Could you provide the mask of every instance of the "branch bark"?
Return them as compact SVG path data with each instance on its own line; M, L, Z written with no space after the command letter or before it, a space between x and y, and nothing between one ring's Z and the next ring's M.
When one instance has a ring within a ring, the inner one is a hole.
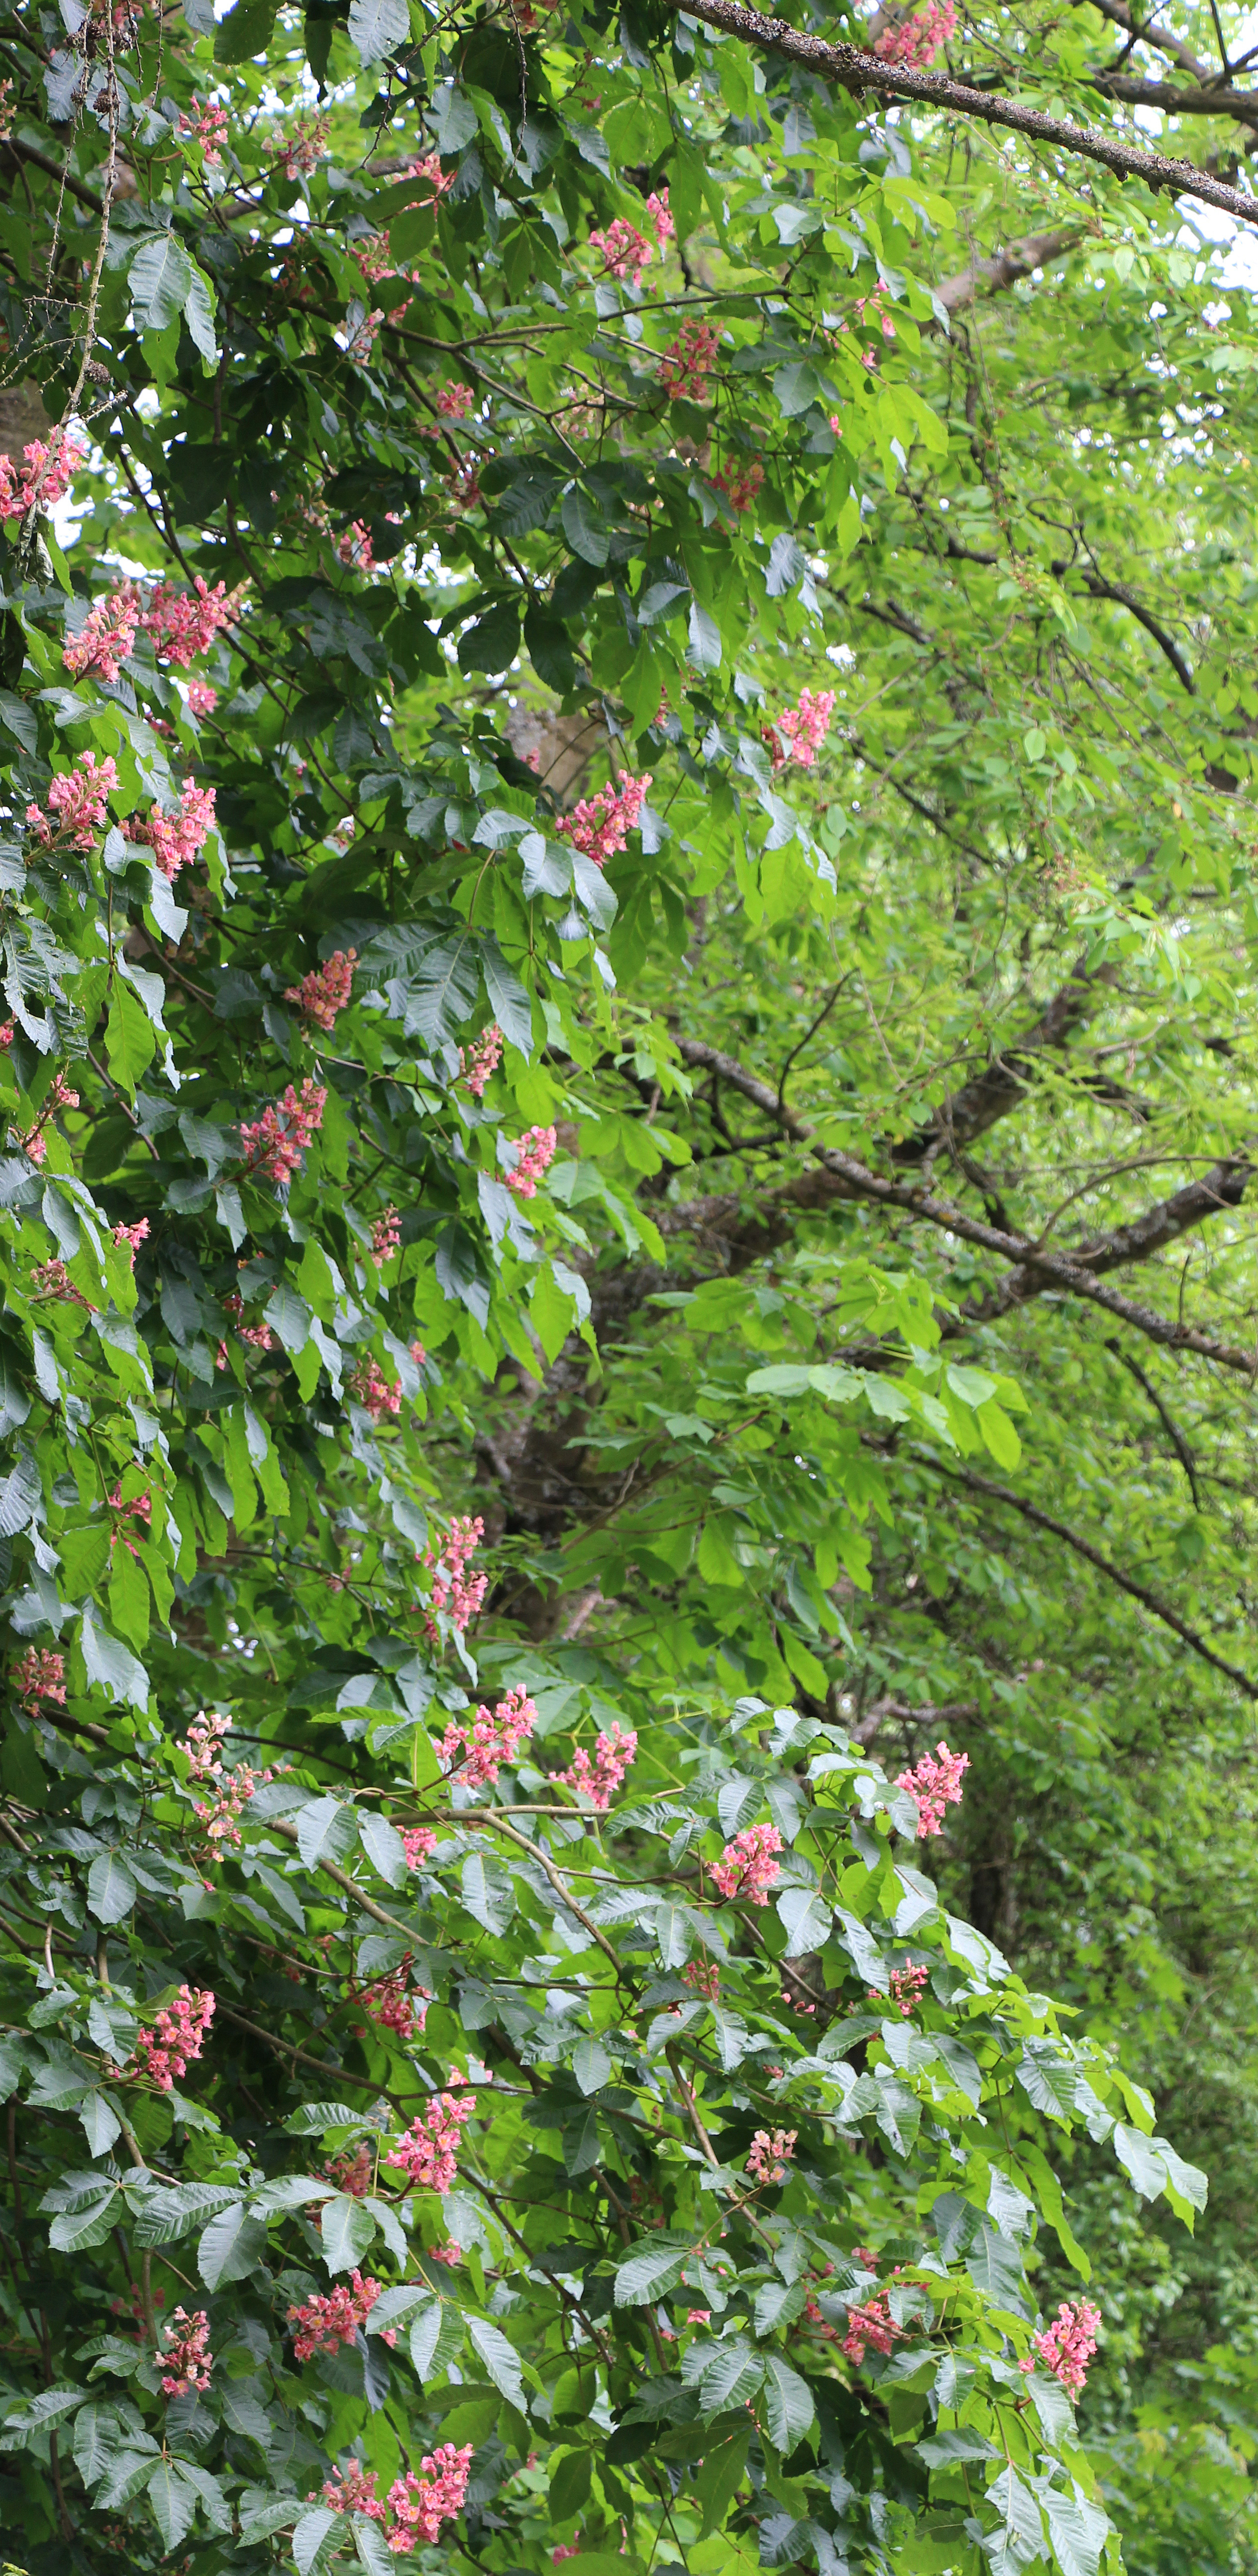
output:
M1046 114L999 93L980 90L944 74L889 65L858 46L828 43L731 0L691 0L690 15L753 47L797 63L846 90L942 108L955 115L1019 133L1031 141L1054 147L1108 169L1122 181L1132 177L1176 197L1191 195L1247 225L1258 225L1258 202L1223 184L1192 162L1142 150L1100 130Z
M991 292L1002 292L1076 248L1086 235L1082 226L1073 227L1021 238L989 257L976 259L969 267L942 281L934 293L949 315L976 303L981 287ZM924 330L940 327L936 324L925 324Z

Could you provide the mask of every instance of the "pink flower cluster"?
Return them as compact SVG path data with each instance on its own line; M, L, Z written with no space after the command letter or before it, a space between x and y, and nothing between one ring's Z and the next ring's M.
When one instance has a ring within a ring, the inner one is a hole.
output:
M910 1958L903 1969L891 1969L889 1979L889 1992L890 2000L898 2009L903 2018L910 2017L929 1980L929 1969L926 1964L913 1962ZM868 1990L868 2001L881 2008L888 2000L879 1990L872 1988Z
M25 818L43 846L67 837L72 848L90 852L97 831L105 820L106 797L119 785L116 764L111 755L98 762L91 750L79 755L76 770L53 778L48 789L48 805L59 819L55 825L35 802L28 805Z
M711 479L714 485L724 493L734 511L739 514L746 510L762 486L764 479L764 469L758 461L742 467L728 466L712 474Z
M483 1518L455 1517L438 1554L430 1547L424 1552L423 1565L432 1571L431 1614L447 1613L455 1629L461 1633L479 1611L489 1584L487 1573L470 1578L466 1570L484 1534ZM432 1616L427 1621L430 1637L435 1639L437 1633Z
M21 474L8 454L0 454L0 519L24 518L33 507L52 508L66 495L75 474L85 460L88 450L71 434L57 429L49 442L33 441L23 448L25 467Z
M160 2385L168 2399L210 2388L213 2355L208 2346L209 2328L207 2311L197 2310L190 2317L180 2304L161 2328L166 2347L158 2356L164 2370Z
M501 1060L504 1043L503 1033L495 1022L490 1022L474 1041L469 1052L459 1049L460 1080L475 1100L481 1100L488 1082Z
M941 1739L936 1748L937 1759L929 1755L923 1756L913 1768L898 1775L896 1786L909 1794L917 1804L919 1812L917 1831L918 1840L939 1835L943 1829L945 1806L961 1803L963 1774L970 1767L968 1754L952 1755Z
M218 705L218 691L201 679L195 678L186 685L186 703L189 711L196 719L212 714Z
M653 247L635 227L623 218L617 217L605 232L596 229L589 235L589 247L602 252L605 274L619 280L630 276L635 287L639 284L642 274L654 255Z
M720 344L720 335L715 327L706 323L693 322L685 325L680 335L669 344L665 351L660 373L661 388L670 399L682 397L700 401L706 396L708 377L715 362Z
M444 418L458 421L466 418L473 409L475 398L472 388L465 383L456 381L438 386L434 398L437 411Z
M77 635L67 638L62 655L63 665L74 678L94 673L109 684L117 681L121 666L134 648L139 620L136 601L128 588L110 594L105 600L94 605Z
M376 1980L362 1991L361 2000L370 2017L379 2027L392 2030L401 2038L408 2041L423 2032L431 1996L427 1989L419 1989L420 2000L416 2001L410 1989L408 1974L412 1955L408 1953L401 1965L390 1974Z
M957 15L953 0L930 0L927 8L883 32L872 49L879 60L901 67L920 68L928 66L941 48L956 32Z
M653 221L657 242L661 253L665 252L668 243L676 237L676 226L669 207L669 189L667 185L658 193L652 192L647 199L647 210Z
M1085 2385L1088 2364L1096 2351L1096 2337L1101 2319L1099 2309L1086 2299L1076 2303L1062 2302L1055 2317L1047 2327L1033 2334L1034 2357L1023 2360L1019 2365L1024 2374L1033 2371L1036 2356L1054 2377L1077 2399Z
M428 1860L435 1849L438 1838L436 1832L429 1828L403 1829L401 1836L408 1870L414 1872Z
M203 578L196 576L194 594L179 592L163 584L158 586L138 615L139 628L151 637L158 660L179 668L188 668L195 658L209 650L219 632L238 621L247 584L228 593L222 580L211 590Z
M611 857L625 851L628 832L638 827L641 810L653 781L651 773L637 778L621 770L619 792L610 786L599 789L592 798L581 800L554 825L559 835L571 839L575 847L602 869Z
M759 1907L766 1904L768 1890L780 1876L780 1866L774 1855L783 1848L781 1835L775 1827L762 1823L744 1829L725 1845L720 1862L712 1867L711 1876L723 1897L744 1896Z
M375 1421L386 1415L395 1416L401 1411L401 1380L386 1380L374 1356L369 1355L357 1365L347 1381L350 1392Z
M514 1168L506 1174L506 1185L519 1199L530 1200L535 1196L538 1182L542 1179L554 1158L557 1148L557 1131L552 1125L547 1127L533 1126L514 1142L517 1158Z
M113 1229L112 1241L117 1248L125 1244L129 1247L133 1267L135 1253L149 1236L150 1228L148 1219L142 1218L132 1225L120 1222Z
M319 2353L334 2355L341 2344L352 2344L382 2292L382 2284L355 2271L350 2285L339 2283L329 2295L316 2294L307 2302L289 2307L286 2321L297 2329L294 2334L294 2354L297 2361L304 2361Z
M330 118L326 115L311 119L299 115L291 136L287 139L281 135L272 137L267 145L288 180L311 173L323 155L330 130Z
M382 1214L373 1221L371 1247L371 1256L374 1264L380 1269L399 1252L401 1241L400 1221L396 1207L391 1202Z
M604 1813L636 1756L638 1740L636 1730L623 1731L615 1720L610 1732L600 1732L597 1737L594 1764L583 1747L577 1748L571 1767L554 1775L555 1779L580 1791L596 1810Z
M364 2142L354 2151L347 2149L331 2159L324 2168L326 2178L335 2183L341 2193L356 2198L364 2197L371 2191L373 2182L373 2156L370 2147Z
M140 2071L147 2072L160 2090L171 2091L175 2080L184 2076L188 2063L200 2057L215 2008L214 1991L194 1990L184 1984L170 2007L158 2012L153 2029L139 2029L135 2044L136 2052L143 2051L147 2062Z
M14 1671L13 1680L19 1699L29 1714L34 1715L39 1701L44 1700L64 1706L66 1698L64 1657L59 1651L29 1647Z
M294 1004L326 1034L332 1031L338 1014L349 1005L357 956L356 949L345 952L337 950L321 968L307 972L298 985L286 988L284 998Z
M290 1083L277 1104L269 1104L258 1121L242 1122L240 1131L246 1171L259 1171L278 1185L285 1185L300 1167L300 1157L321 1124L327 1099L327 1090L308 1077L303 1082L300 1095Z
M870 2302L849 2307L847 2330L842 2347L844 2354L858 2366L864 2361L867 2345L883 2354L890 2354L895 2338L903 2331L891 2319L886 2292L879 2292Z
M145 818L128 817L122 826L127 840L152 847L157 868L171 883L183 867L194 862L215 823L215 789L201 789L189 781L181 791L179 808L174 815L166 814L155 806Z
M184 1742L193 1782L214 1784L214 1803L196 1802L195 1813L212 1843L239 1848L241 1837L236 1820L253 1797L260 1782L270 1782L275 1775L270 1766L258 1774L245 1762L228 1771L221 1757L221 1745L233 1722L228 1715L199 1713Z
M698 1995L711 2002L719 1997L720 1973L718 1964L692 1961L683 1970L683 1980Z
M441 1761L459 1772L462 1786L476 1787L495 1784L501 1767L514 1761L523 1742L532 1733L537 1713L534 1701L521 1689L515 1687L491 1711L484 1703L478 1706L470 1727L465 1719L456 1720L448 1727L437 1749Z
M806 688L801 693L798 708L785 710L766 731L765 738L771 751L772 765L776 770L791 760L807 769L814 765L817 752L826 739L835 702L835 691L823 691L815 694Z
M779 2130L771 2133L761 2129L756 2131L746 2162L746 2169L758 2185L778 2185L785 2179L787 2164L793 2155L798 2132Z
M384 2528L386 2548L394 2555L412 2554L418 2542L433 2543L439 2538L442 2523L456 2518L463 2506L473 2450L470 2444L461 2449L448 2442L422 2458L419 2473L409 2470L394 2482L383 2499L377 2495L375 2471L364 2471L355 2465L323 2484L322 2499L334 2512L359 2514Z
M185 110L180 113L179 132L202 144L206 167L220 166L222 156L219 146L227 131L228 119L224 109L212 103L202 106L194 92L191 103L194 114L190 117Z
M404 2171L413 2184L445 2194L456 2178L461 2126L475 2115L474 2097L462 2097L451 2091L442 2091L431 2102L425 2116L417 2116L410 2129L384 2159L387 2165ZM465 2081L455 2069L447 2079L450 2084Z
M411 164L406 175L412 178L424 180L433 191L432 196L427 198L418 197L411 202L416 206L433 205L452 187L456 173L443 174L441 163L441 155L437 150Z

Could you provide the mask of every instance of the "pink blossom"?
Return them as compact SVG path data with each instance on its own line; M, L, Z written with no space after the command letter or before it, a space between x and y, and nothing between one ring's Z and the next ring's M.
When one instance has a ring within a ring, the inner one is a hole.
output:
M32 1266L31 1276L36 1296L75 1300L81 1304L87 1303L70 1282L65 1262L61 1257L54 1257L47 1262ZM41 1135L28 1141L25 1149L36 1164L42 1164L46 1150L46 1140Z
M8 1050L14 1042L16 1034L16 1027L14 1022L10 1020L0 1024L0 1050Z
M462 1785L474 1787L496 1783L500 1766L514 1762L521 1744L532 1733L537 1714L534 1702L522 1689L514 1688L491 1711L484 1703L478 1706L470 1726L465 1718L452 1721L436 1750L444 1764L458 1771Z
M106 600L93 606L77 635L67 638L63 651L63 665L75 678L96 672L107 684L117 682L121 666L133 651L138 625L138 610L128 588L110 594Z
M720 1972L717 1964L692 1961L682 1970L683 1980L697 1994L708 2000L716 2000L719 1994Z
M453 2268L462 2262L462 2248L452 2240L446 2246L428 2248L426 2259Z
M647 199L647 210L653 221L658 246L662 254L666 250L667 244L676 237L676 226L669 208L669 190L667 185L657 194L653 192Z
M340 2344L354 2344L357 2334L381 2294L382 2284L355 2271L350 2285L338 2284L329 2295L316 2295L304 2303L288 2308L288 2324L295 2326L294 2353L297 2361L305 2361L318 2353L335 2354Z
M369 362L379 330L385 318L383 310L376 308L365 314L344 342L346 354L360 364L365 365ZM363 312L361 306L350 309Z
M596 1810L604 1813L636 1756L638 1737L634 1729L623 1733L615 1720L610 1732L600 1732L596 1740L596 1756L593 1766L584 1748L576 1749L572 1767L553 1776L581 1793Z
M239 1337L243 1342L263 1351L270 1350L274 1345L274 1337L271 1327L263 1321L252 1325L240 1325L239 1330Z
M774 1855L783 1848L781 1835L774 1826L760 1823L744 1829L725 1846L720 1862L712 1867L711 1876L722 1895L728 1899L741 1894L759 1907L767 1903L767 1890L779 1879L780 1867Z
M952 1755L941 1739L936 1748L937 1759L927 1754L914 1767L898 1775L896 1785L916 1801L919 1811L917 1838L922 1839L938 1835L943 1831L944 1809L948 1804L961 1804L963 1775L970 1766L968 1754Z
M469 1578L466 1569L484 1534L483 1518L455 1517L438 1554L430 1547L424 1552L423 1565L432 1570L431 1613L447 1613L455 1629L461 1633L480 1610L488 1585L488 1576L484 1574ZM426 1622L431 1640L435 1640L438 1632L431 1616Z
M606 231L591 231L588 246L603 253L604 273L621 281L629 275L636 288L646 267L654 255L652 246L636 228L623 218L617 217Z
M188 668L196 656L209 650L219 632L239 620L247 584L228 593L222 579L211 591L203 578L197 575L193 594L179 592L163 584L158 586L139 615L139 628L151 637L158 660L179 668Z
M384 2499L377 2495L377 2472L363 2470L355 2463L324 2483L321 2500L336 2513L360 2515L385 2529L387 2550L396 2555L412 2554L417 2540L430 2543L438 2539L443 2522L453 2519L462 2508L472 2456L471 2444L460 2450L448 2443L421 2459L419 2474L409 2469L393 2483Z
M181 2304L161 2329L166 2348L159 2353L159 2363L164 2366L160 2386L169 2399L210 2388L213 2355L208 2346L209 2327L207 2311L197 2310L189 2316Z
M480 1101L490 1078L501 1060L504 1043L503 1033L495 1021L485 1027L474 1041L469 1052L459 1049L460 1080L474 1099Z
M131 1226L121 1222L114 1227L112 1238L114 1246L121 1247L124 1243L129 1247L133 1266L135 1253L148 1237L150 1231L149 1220L142 1218Z
M191 714L197 719L213 714L218 704L218 690L200 678L195 678L186 685L186 704Z
M458 420L465 419L474 407L475 397L472 389L464 381L441 384L436 390L434 399L437 411L443 418Z
M143 2051L145 2062L136 2072L147 2072L161 2091L171 2091L174 2081L184 2075L189 2062L199 2058L215 2009L215 1994L209 1990L195 1990L184 1984L171 2006L158 2012L153 2029L140 2028L135 2043L136 2052Z
M21 474L8 454L0 455L0 519L24 518L32 508L51 509L66 495L76 472L85 460L88 451L72 432L55 429L49 442L33 441L24 447L25 466Z
M268 1106L257 1121L242 1122L240 1130L246 1172L260 1172L282 1187L300 1167L300 1157L321 1124L328 1091L308 1077L303 1081L300 1096L290 1083L278 1103Z
M755 2132L745 2168L758 2185L777 2185L785 2179L786 2165L793 2155L798 2132L778 2130L771 2134L762 2128Z
M696 2324L707 2324L711 2322L711 2311L699 2308L689 2308L686 2313L685 2323L689 2325Z
M222 157L219 146L227 131L228 122L226 110L212 103L202 107L195 93L192 98L193 117L181 110L178 130L202 144L206 167L219 167Z
M401 1405L401 1381L386 1379L373 1354L369 1355L354 1368L347 1382L350 1392L375 1422L385 1415L397 1416Z
M64 1657L59 1651L29 1647L15 1669L13 1676L14 1687L21 1702L29 1715L34 1715L41 1699L64 1707L66 1698Z
M331 1033L339 1013L349 1006L358 951L352 948L345 952L337 949L322 967L307 972L298 985L286 988L284 998L298 1006L302 1013L326 1033Z
M697 401L704 400L708 378L720 346L719 331L708 323L692 322L685 325L680 335L669 344L665 351L660 373L661 388L670 399L684 397Z
M801 693L798 709L786 709L765 733L775 769L791 761L808 768L814 765L817 751L825 741L836 699L833 690L815 694L805 687Z
M361 521L353 521L338 541L336 550L340 561L347 566L357 570L366 577L377 569L368 528Z
M455 173L444 174L442 170L440 152L434 151L423 158L412 163L406 175L426 182L433 192L429 198L418 197L412 201L416 206L433 205L453 186Z
M373 1220L371 1247L371 1258L376 1267L381 1268L399 1252L401 1242L400 1221L396 1207L391 1202L382 1213Z
M552 2550L551 2555L552 2564L558 2565L580 2554L580 2543L579 2539L570 2544L559 2544Z
M68 839L71 847L89 852L94 844L95 835L106 818L106 798L119 785L116 764L111 755L98 762L91 750L79 754L76 770L53 777L48 790L48 805L60 819L55 826L36 803L26 808L26 820L43 846L56 839Z
M517 1158L514 1168L507 1173L506 1186L519 1198L529 1200L535 1196L538 1182L543 1178L557 1150L557 1134L554 1125L543 1128L535 1125L514 1142Z
M910 2017L929 1980L929 1967L923 1963L915 1963L910 1959L903 1969L893 1968L889 1976L889 1999L898 2009L903 2018ZM878 1990L871 1987L868 1991L868 2000L880 2008L888 1999ZM815 2007L800 2004L797 2009L812 2011Z
M609 786L599 789L592 798L580 800L569 812L561 816L554 827L559 835L570 839L600 869L609 858L626 850L628 831L638 828L641 810L654 779L650 773L637 778L621 770L619 792Z
M405 2171L412 2183L445 2194L452 2186L456 2177L461 2126L475 2113L475 2099L444 2090L432 2100L425 2115L416 2117L407 2133L385 2157L386 2165ZM453 2072L448 2081L452 2084L463 2079Z
M394 273L394 266L389 253L388 235L384 233L357 237L349 246L350 255L367 282L373 284L385 276Z
M413 1872L419 1868L430 1858L438 1839L436 1832L428 1828L420 1827L401 1831L407 1869Z
M416 1366L421 1368L425 1365L427 1356L425 1347L421 1340L415 1339L408 1345L410 1355Z
M354 2198L364 2197L371 2192L374 2178L374 2158L370 2148L364 2141L353 2151L346 2149L329 2161L324 2168L326 2178L334 2182L341 2193Z
M267 1783L275 1776L269 1767L258 1774L245 1762L229 1770L221 1758L222 1741L231 1728L231 1717L221 1714L199 1712L182 1748L188 1756L190 1779L195 1783L213 1783L213 1803L195 1801L195 1814L212 1844L227 1848L240 1847L241 1835L236 1821L262 1781Z
M725 494L734 513L741 513L748 508L763 484L765 470L757 460L743 467L729 466L713 473L711 477L713 484Z
M937 53L956 31L957 15L953 0L929 0L928 8L885 30L872 49L879 60L902 67L921 68L933 62Z
M122 826L126 839L152 848L157 867L171 883L183 867L195 860L215 823L215 789L202 789L190 782L182 789L177 813L169 816L155 806L145 818L128 817Z
M902 2331L891 2319L886 2292L880 2292L866 2304L849 2306L847 2331L842 2347L844 2354L858 2366L864 2361L867 2344L884 2355L891 2352L894 2340Z
M312 119L302 116L298 117L292 135L287 139L281 135L271 137L266 148L275 156L287 180L312 172L323 155L330 130L330 117L325 115Z
M1085 2299L1076 2304L1062 2302L1055 2317L1047 2327L1033 2334L1034 2357L1025 2359L1019 2365L1024 2374L1033 2371L1036 2356L1074 2398L1078 2398L1085 2384L1088 2363L1096 2351L1096 2337L1101 2319L1099 2308Z
M361 2000L370 2017L379 2027L391 2030L407 2042L423 2032L431 1996L428 1990L420 1988L418 2003L411 1991L408 1976L413 1954L408 1953L399 1967L362 1990Z

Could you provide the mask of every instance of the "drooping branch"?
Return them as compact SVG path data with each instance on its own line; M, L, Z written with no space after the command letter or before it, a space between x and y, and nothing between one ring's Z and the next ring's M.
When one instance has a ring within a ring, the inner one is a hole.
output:
M1057 1538L1112 1583L1132 1597L1181 1639L1195 1654L1234 1683L1250 1701L1258 1702L1258 1683L1222 1656L1166 1602L1115 1564L1076 1531L1009 1489L967 1469L950 1467L928 1453L914 1449L915 1461L948 1481L959 1484L1017 1512L1026 1521Z
M1191 195L1247 225L1258 225L1258 202L1223 184L1196 164L1134 147L1096 128L1049 115L1002 94L980 90L944 74L890 65L858 46L828 43L732 0L691 0L690 15L762 51L778 55L855 94L870 93L944 109L956 116L1003 128L1106 168L1121 180L1134 178L1176 197Z

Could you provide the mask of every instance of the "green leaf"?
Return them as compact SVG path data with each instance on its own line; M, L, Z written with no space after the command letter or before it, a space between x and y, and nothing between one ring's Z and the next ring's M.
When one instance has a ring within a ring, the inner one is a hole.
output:
M313 1870L322 1860L331 1859L342 1864L351 1856L358 1838L358 1823L355 1808L329 1792L319 1799L313 1800L300 1810L296 1822L298 1849L305 1865Z
M166 2551L170 2551L185 2537L194 2520L198 2498L198 2488L178 2461L163 2459L157 2460L148 2483L148 2494Z
M661 2297L677 2283L692 2251L691 2243L671 2234L643 2247L636 2248L620 2260L616 2269L614 2299L617 2306L641 2305Z
M398 48L405 45L409 36L409 11L405 0L350 0L347 31L364 67L381 62Z
M263 2257L266 2247L266 2229L264 2224L247 2216L242 2202L235 2202L213 2219L200 2236L197 2252L197 2269L207 2289L213 2291L225 2284L248 2277Z
M773 2352L764 2356L763 2398L764 2418L769 2437L779 2453L785 2456L793 2450L813 2423L815 2410L811 2393L800 2376Z
M180 316L189 294L193 273L189 257L176 233L169 231L143 242L129 263L128 278L137 327L143 332L164 330Z
M603 511L580 484L573 484L562 496L560 515L564 533L575 555L582 561L600 570L607 565L610 549L610 534Z
M87 1890L89 1911L100 1924L110 1926L123 1920L130 1912L136 1900L137 1884L129 1867L117 1851L99 1854L92 1862L88 1876Z
M342 2193L325 2202L322 2214L322 2251L327 2270L333 2274L355 2269L372 2243L376 2232L375 2221L361 2201Z
M472 2316L467 2319L467 2333L473 2347L495 2385L511 2405L524 2412L526 2403L519 2356L500 2328L485 2320Z

